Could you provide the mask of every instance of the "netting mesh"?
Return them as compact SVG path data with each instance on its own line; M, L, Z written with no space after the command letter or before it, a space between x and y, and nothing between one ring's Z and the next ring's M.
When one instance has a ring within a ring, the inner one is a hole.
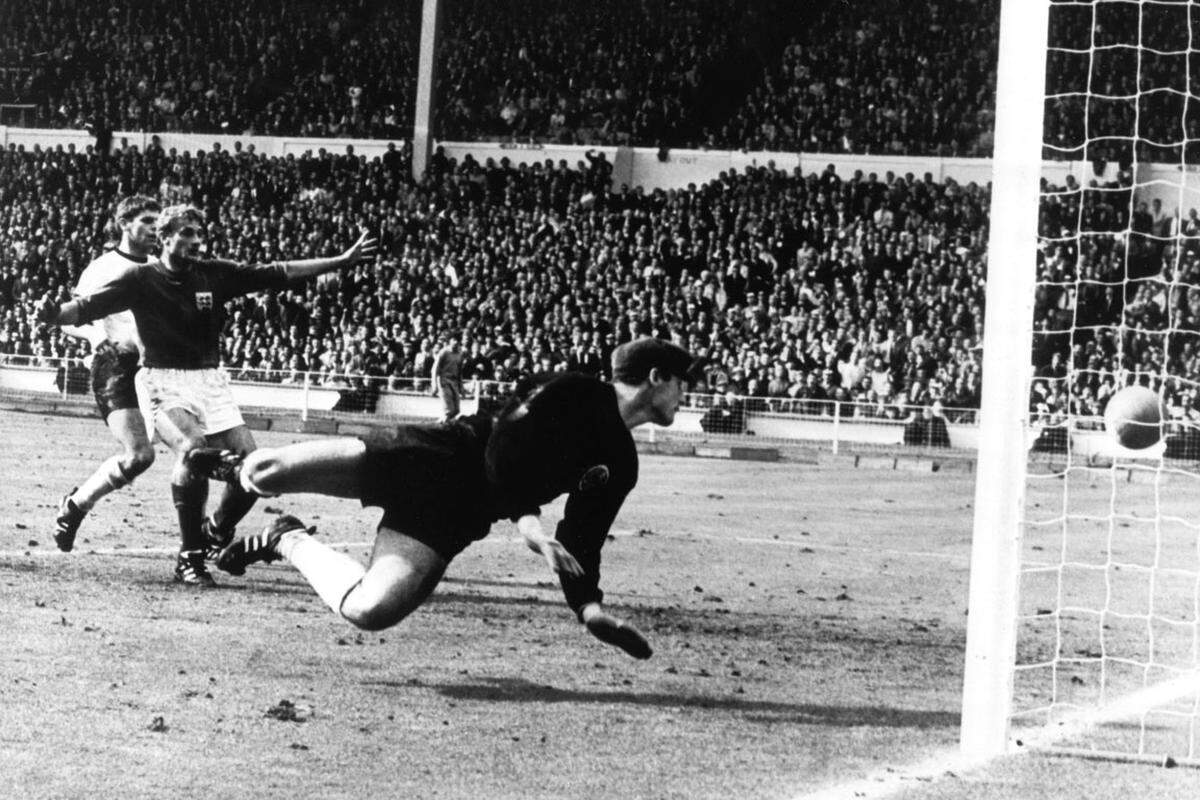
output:
M1200 694L1188 680L1200 667L1200 420L1196 389L1200 373L1200 160L1200 13L1197 3L1159 0L1094 0L1051 3L1043 156L1073 162L1064 182L1042 181L1030 414L1031 467L1027 487L1013 723L1053 723L1140 693L1147 700L1064 745L1135 757L1170 756L1181 763L1200 762ZM1128 385L1145 385L1159 394L1167 411L1156 445L1137 451L1123 449L1104 428L1103 413L1111 395ZM1182 679L1181 689L1166 696L1149 690Z

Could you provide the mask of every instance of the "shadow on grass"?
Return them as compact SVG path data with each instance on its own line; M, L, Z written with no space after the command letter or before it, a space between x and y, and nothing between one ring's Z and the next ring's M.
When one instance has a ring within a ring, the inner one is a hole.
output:
M426 686L453 700L502 703L564 703L644 706L662 708L706 710L744 714L749 721L847 727L862 726L923 729L956 728L961 724L959 712L925 711L873 706L859 707L761 701L739 697L651 692L562 689L517 678L488 678L485 683L459 684L430 684ZM374 685L411 688L414 682L370 681Z

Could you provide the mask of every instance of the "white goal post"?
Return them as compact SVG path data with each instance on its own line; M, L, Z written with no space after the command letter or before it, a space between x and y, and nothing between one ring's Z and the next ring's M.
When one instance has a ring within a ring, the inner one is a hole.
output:
M1039 184L1042 170L1042 135L1049 0L1003 0L1001 7L989 245L983 348L983 374L970 581L961 740L963 750L972 755L996 755L1007 748L1013 682L1021 543L1021 527L1027 453L1024 444L1031 360Z
M1200 767L1200 402L1200 295L1200 217L1189 217L1200 201L1200 4L1190 0L1002 0L984 338L983 377L960 744L964 754L982 759L1029 746L1070 755ZM1160 444L1144 451L1126 451L1101 433L1097 411L1116 388L1137 383L1157 391L1173 413L1160 427ZM1075 162L1076 175L1062 188L1042 181L1046 153ZM1046 399L1058 437L1051 443L1033 419L1039 390ZM1051 352L1054 370L1034 360ZM1153 227L1146 205L1156 199Z

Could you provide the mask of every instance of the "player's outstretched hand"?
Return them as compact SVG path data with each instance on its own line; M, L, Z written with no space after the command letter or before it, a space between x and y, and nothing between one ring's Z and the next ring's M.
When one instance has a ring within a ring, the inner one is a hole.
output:
M52 322L58 318L60 310L60 304L48 294L35 304L35 311L37 320L41 322Z
M636 628L611 615L595 606L585 610L584 623L591 634L605 643L616 646L635 658L644 660L650 658L653 652L647 640Z
M350 266L361 260L373 258L377 254L378 248L378 240L370 235L368 231L363 230L359 238L354 245L344 252L342 256Z
M537 514L526 514L517 519L517 526L524 539L526 545L530 550L543 556L553 573L574 577L583 577L584 571L576 559L560 542L544 534L540 518Z
M575 558L559 541L548 539L541 544L539 551L554 574L582 577L584 572L581 566Z

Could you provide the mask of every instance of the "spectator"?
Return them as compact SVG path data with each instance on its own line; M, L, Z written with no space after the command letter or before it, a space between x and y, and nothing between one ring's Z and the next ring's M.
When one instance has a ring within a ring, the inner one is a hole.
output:
M743 401L731 392L725 394L717 395L713 406L701 417L700 426L705 433L734 434L740 434L746 431L746 413Z
M439 350L432 369L431 382L432 392L442 398L443 420L449 422L458 417L463 390L463 367L464 357L457 339L451 337L447 343Z
M911 413L905 424L903 438L904 444L930 447L950 447L951 443L945 420L939 402L923 407Z

